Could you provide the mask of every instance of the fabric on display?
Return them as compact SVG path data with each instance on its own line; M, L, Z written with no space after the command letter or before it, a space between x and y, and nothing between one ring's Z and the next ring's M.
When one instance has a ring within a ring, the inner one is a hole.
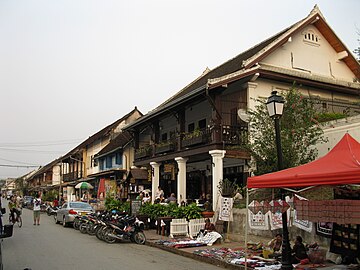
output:
M207 245L210 246L217 241L217 240L222 238L222 237L219 233L215 232L208 232L203 236L199 236L196 240L199 242Z
M248 210L249 222L249 226L251 229L262 230L268 230L269 228L269 221L268 217L269 213L268 211L266 214L261 213L263 212L258 212L257 214L253 214L250 210Z
M220 203L219 220L228 221L233 221L232 209L233 207L233 198L220 197Z

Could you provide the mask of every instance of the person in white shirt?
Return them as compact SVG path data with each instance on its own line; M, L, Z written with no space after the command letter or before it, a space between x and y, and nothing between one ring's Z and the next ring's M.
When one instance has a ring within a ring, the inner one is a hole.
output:
M37 193L36 197L33 202L33 208L34 224L32 225L40 225L40 218L41 202L40 195L38 194Z
M155 194L155 199L157 199L163 197L164 197L164 191L160 188L162 187L158 186L158 189Z

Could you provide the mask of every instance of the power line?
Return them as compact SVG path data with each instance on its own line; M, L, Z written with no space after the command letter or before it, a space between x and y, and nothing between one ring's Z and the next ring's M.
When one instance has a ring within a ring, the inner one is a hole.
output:
M28 166L24 165L14 165L4 164L0 164L0 167L4 167L17 168L36 168L40 166L30 165L26 165Z
M36 166L36 164L24 162L11 160L6 159L2 158L0 158L0 160L11 162L16 163L27 165L32 165ZM38 166L40 166L39 164Z
M6 146L4 147L10 146L14 147L23 146L32 146L30 145L43 146L41 145L47 146L45 145L68 144L75 143L80 141L84 139L69 139L67 140L61 140L47 141L29 142L15 142L17 143L11 142L0 142L0 145L1 147Z
M9 144L11 143L0 144L0 147L43 147L52 146L67 145L71 145L78 142L65 142L61 143L56 143L38 144Z
M0 150L8 151L21 152L28 152L32 153L31 152L41 153L45 153L60 154L64 152L62 151L55 151L39 150L22 149L7 148L1 147L0 146Z

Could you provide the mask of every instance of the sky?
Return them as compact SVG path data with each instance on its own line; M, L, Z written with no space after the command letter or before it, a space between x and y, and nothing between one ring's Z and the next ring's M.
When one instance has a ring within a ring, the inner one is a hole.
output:
M33 170L36 166L45 165L65 154L87 138L131 111L136 106L144 115L202 74L207 67L212 69L307 16L316 3L330 26L351 52L360 45L358 32L360 28L360 1L308 0L297 1L285 0L170 0L127 0L0 0L0 179L19 177Z

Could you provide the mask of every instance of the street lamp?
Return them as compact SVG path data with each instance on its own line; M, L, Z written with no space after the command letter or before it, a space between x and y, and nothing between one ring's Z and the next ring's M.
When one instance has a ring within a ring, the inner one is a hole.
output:
M268 99L266 103L268 111L270 117L274 119L275 127L276 146L277 150L278 170L283 170L283 158L281 144L280 127L280 123L279 121L283 113L283 108L285 102L282 96L277 95L277 91L272 91L271 95ZM289 270L293 269L291 262L291 251L289 239L289 235L287 223L287 211L282 213L283 236L282 251L282 265L281 270ZM283 189L281 189L281 199L285 201L285 194Z

